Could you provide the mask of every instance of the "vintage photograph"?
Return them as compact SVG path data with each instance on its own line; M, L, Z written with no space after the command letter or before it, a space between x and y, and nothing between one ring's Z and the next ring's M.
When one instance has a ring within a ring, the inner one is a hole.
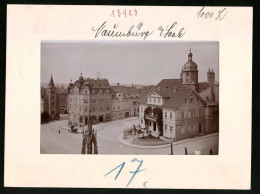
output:
M41 101L40 154L86 154L143 155L218 155L219 147L219 42L215 41L59 41L41 41Z

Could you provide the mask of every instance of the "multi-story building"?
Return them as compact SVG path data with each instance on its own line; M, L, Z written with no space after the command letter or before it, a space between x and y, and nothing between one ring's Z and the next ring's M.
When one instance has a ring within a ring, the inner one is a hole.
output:
M123 86L119 86L119 82L118 85L112 87L113 91L112 111L112 118L113 120L136 116L140 115L139 114L139 109L140 91L136 88L132 86L132 87Z
M49 114L50 118L51 119L55 119L58 117L59 111L59 103L57 93L57 89L54 84L53 78L51 75L51 78L49 82L48 86L45 90L45 88L41 88L41 103L42 109L41 107L42 112L46 112Z
M111 115L112 95L112 91L110 87L109 83L107 79L83 79L82 74L74 84L70 83L68 90L68 125L81 126L87 125L89 117L91 111L91 116L92 122L101 122L111 120L112 114Z
M213 73L208 73L208 83L202 83L203 90L200 90L200 83L198 83L198 73L197 64L192 61L192 53L190 52L188 56L188 62L183 65L180 80L182 80L182 84L180 85L178 79L172 79L176 81L166 80L162 80L157 86L157 87L142 96L140 103L139 114L139 120L141 128L148 130L153 136L163 136L174 140L178 140L209 133L218 132L218 86L214 84L215 78Z
M65 92L61 93L58 93L59 108L59 113L62 114L67 114L67 103L68 105L67 98L67 93Z
M112 120L119 119L130 117L131 105L130 97L126 97L123 92L119 91L117 92L115 92L113 96L112 107Z

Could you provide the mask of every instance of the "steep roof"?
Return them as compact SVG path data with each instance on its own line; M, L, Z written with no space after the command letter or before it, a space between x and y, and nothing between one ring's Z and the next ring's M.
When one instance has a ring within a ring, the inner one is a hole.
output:
M55 87L52 75L48 85L49 88L54 87Z
M87 80L90 84L92 88L110 88L110 83L109 85L108 79L87 79Z
M200 93L199 94L205 101L215 102L219 102L219 87L218 85L214 85L213 87L212 85L212 91L210 86L209 88L208 88ZM213 92L214 98L215 101L212 100L211 97L211 92Z
M169 88L173 89L174 87L176 88L180 88L182 84L182 80L180 79L163 79L155 86L162 88Z
M201 92L209 88L210 86L211 85L207 82L200 82L199 84L199 88L200 92Z
M166 88L161 88L163 89L156 87L153 88L153 89L146 91L141 94L141 98L140 103L141 103L145 104L147 101L147 96L153 92L156 92L157 93L164 98L171 98L172 96L176 91L172 89Z
M177 108L182 104L185 103L185 99L187 95L193 91L192 89L188 89L184 88L186 89L181 89L172 94L171 98L164 104L163 103L162 107Z

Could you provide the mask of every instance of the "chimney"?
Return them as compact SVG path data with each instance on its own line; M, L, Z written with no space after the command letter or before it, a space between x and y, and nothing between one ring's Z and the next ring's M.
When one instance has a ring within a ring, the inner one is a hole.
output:
M172 88L174 89L174 94L176 91L176 87Z
M117 83L117 87L118 86L121 84Z
M158 85L158 92L160 92L160 87Z

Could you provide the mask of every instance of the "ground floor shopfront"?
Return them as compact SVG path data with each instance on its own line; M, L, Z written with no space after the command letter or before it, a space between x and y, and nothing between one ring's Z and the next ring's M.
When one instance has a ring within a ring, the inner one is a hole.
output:
M89 121L90 120L89 115L84 115L72 114L68 114L68 125L71 126L77 126L81 127L87 125ZM112 118L110 113L105 113L107 114L97 114L99 115L93 114L91 115L91 119L92 123L96 123L100 122L111 121L111 117Z
M162 136L170 140L174 140L175 141L194 137L199 136L206 135L206 134L218 132L217 124L215 124L213 119L210 120L203 117L190 119L187 119L179 121L164 121L162 125L162 134L161 134L156 121L156 117L150 116L146 116L147 121L145 125L141 125L144 131L146 131L150 134L156 137L161 136ZM142 122L142 117L141 120Z

